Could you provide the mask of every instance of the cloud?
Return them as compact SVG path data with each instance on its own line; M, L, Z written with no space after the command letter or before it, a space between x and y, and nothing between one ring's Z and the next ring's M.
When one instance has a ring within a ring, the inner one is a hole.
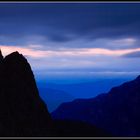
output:
M139 62L140 46L140 29L139 31L140 23L140 3L93 3L41 3L11 3L0 3L0 47L5 56L6 55L14 51L18 51L24 55L28 60L36 73L41 72L47 73L50 70L53 74L53 70L57 72L58 70L62 69L62 74L64 70L67 74L67 72L72 70L77 73L83 70L83 73L88 71L88 69L95 71L95 75L100 70L103 72L107 71L112 72L121 71L119 72L135 71L139 72L140 70Z
M140 58L140 51L136 51L134 52L125 54L124 56L123 54L123 57L130 58Z
M119 72L124 76L126 72L130 72L128 74L131 72L140 71L139 59L125 59L124 56L130 53L140 52L140 48L126 49L113 50L109 49L97 48L65 48L58 50L47 50L47 51L40 49L44 46L38 46L30 45L32 46L27 46L23 48L19 46L0 46L1 49L3 54L6 55L14 51L18 51L24 55L28 60L31 65L34 72L38 75L38 74L47 75L51 74L50 76L58 72L63 76L63 73L67 75L71 74L69 73L71 72L75 74L81 72L85 75L88 73L93 74L93 72L96 76L96 72L101 71L101 73L106 74L116 73Z
M4 55L4 56L14 51L18 51L24 55L28 60L32 66L32 68L36 71L45 70L46 72L49 70L54 69L58 70L61 69L66 70L71 69L87 69L94 68L94 72L97 69L105 69L105 68L109 69L111 68L115 70L120 69L120 66L128 68L128 70L131 69L129 66L130 63L134 64L138 62L137 61L133 62L127 60L125 63L125 59L122 58L129 53L133 53L137 51L140 51L140 48L128 49L113 50L100 48L66 48L58 50L50 50L44 51L46 50L41 50L42 46L30 45L25 47L27 48L23 48L19 46L0 46ZM135 69L138 66L134 66Z
M15 46L0 46L1 49L4 56L6 56L6 55L11 53L15 51L19 51L18 52L23 54L23 55L35 58L38 58L45 57L46 54L42 51L28 48L24 48Z
M102 48L65 48L57 50L43 50L39 49L44 47L40 45L29 45L24 48L15 46L0 46L0 47L2 50L4 55L6 55L10 53L15 51L19 51L21 53L26 56L29 56L35 58L48 58L59 57L64 56L62 57L67 57L69 58L74 56L75 57L99 56L119 56L126 55L130 53L134 53L138 51L140 51L140 48L127 49L123 49L113 50Z
M23 3L25 4L16 3L12 4L8 3L0 3L0 36L3 36L7 38L12 38L9 40L4 38L0 40L3 42L3 45L7 45L6 42L13 43L12 45L25 45L27 40L32 40L32 42L37 42L41 43L48 42L54 42L59 43L68 42L77 39L84 38L88 40L93 40L103 38L121 38L136 37L140 37L140 32L139 28L140 22L140 3L114 3L116 4L110 3L58 3ZM42 41L34 39L27 39L26 37L30 36L34 36L34 35L38 36L42 36L44 39Z
M123 38L125 39L120 39L114 40L108 43L109 46L114 47L115 46L120 47L123 46L121 47L128 46L126 47L132 46L136 43L136 39L132 38Z

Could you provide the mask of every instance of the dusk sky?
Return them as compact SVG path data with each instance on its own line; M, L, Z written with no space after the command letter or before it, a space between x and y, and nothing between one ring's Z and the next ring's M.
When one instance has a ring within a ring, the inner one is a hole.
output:
M36 76L43 77L52 76L83 76L104 75L140 75L140 3L10 3L0 3L0 47L4 55L6 55L14 51L18 51L26 57L30 63Z

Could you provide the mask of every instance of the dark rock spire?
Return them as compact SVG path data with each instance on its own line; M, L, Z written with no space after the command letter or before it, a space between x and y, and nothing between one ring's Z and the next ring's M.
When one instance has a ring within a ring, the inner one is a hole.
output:
M2 63L1 62L0 69L0 136L49 136L51 132L52 122L51 117L44 102L42 100L39 95L34 76L31 68L30 65L26 59L23 55L18 53L19 52L14 52L4 58L3 57L1 51L0 52L0 59Z

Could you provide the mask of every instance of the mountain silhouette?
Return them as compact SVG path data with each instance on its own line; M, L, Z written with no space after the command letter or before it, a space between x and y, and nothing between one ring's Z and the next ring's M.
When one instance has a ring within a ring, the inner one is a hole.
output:
M114 136L140 136L140 76L137 77L137 78L131 81L125 83L117 87L112 88L109 92L110 93L105 93L98 96L94 98L88 99L77 99L71 102L62 104L52 113L52 117L55 119L68 120L73 120L77 121L77 120L96 125L100 128L104 129L108 132L109 132Z
M72 137L70 136L110 136L104 130L100 129L95 126L85 123L77 121L61 120L53 120L49 113L46 105L40 97L39 94L34 76L30 66L25 57L17 52L13 52L5 57L3 57L0 50L0 137L5 137L3 136L10 137L19 137L26 136L30 137L37 136L43 137L66 136Z
M51 116L50 115L47 110L46 106L39 96L33 73L29 64L23 55L22 55L17 52L12 53L4 58L3 57L1 51L0 52L0 105L0 136L49 136L51 132L52 122Z
M68 94L72 96L73 96L73 100L75 99L82 98L84 99L91 98L95 97L101 93L109 92L111 88L115 87L116 86L120 85L129 80L130 78L125 77L124 79L124 77L118 78L103 78L105 77L98 79L96 78L91 81L88 81L76 83L54 83L56 84L52 83L47 83L46 86L51 89L59 90L63 91ZM70 99L69 101L65 100L67 101L65 102L70 102Z

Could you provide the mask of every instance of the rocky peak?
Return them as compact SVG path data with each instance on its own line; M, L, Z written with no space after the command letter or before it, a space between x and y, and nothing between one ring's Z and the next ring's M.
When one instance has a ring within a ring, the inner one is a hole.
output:
M2 70L0 76L0 113L0 136L48 136L50 132L50 130L52 126L52 121L49 113L45 104L40 97L32 70L29 63L23 55L18 53L19 52L14 52L8 55L4 58L3 57L1 52L0 52L2 63L1 67L0 67Z

